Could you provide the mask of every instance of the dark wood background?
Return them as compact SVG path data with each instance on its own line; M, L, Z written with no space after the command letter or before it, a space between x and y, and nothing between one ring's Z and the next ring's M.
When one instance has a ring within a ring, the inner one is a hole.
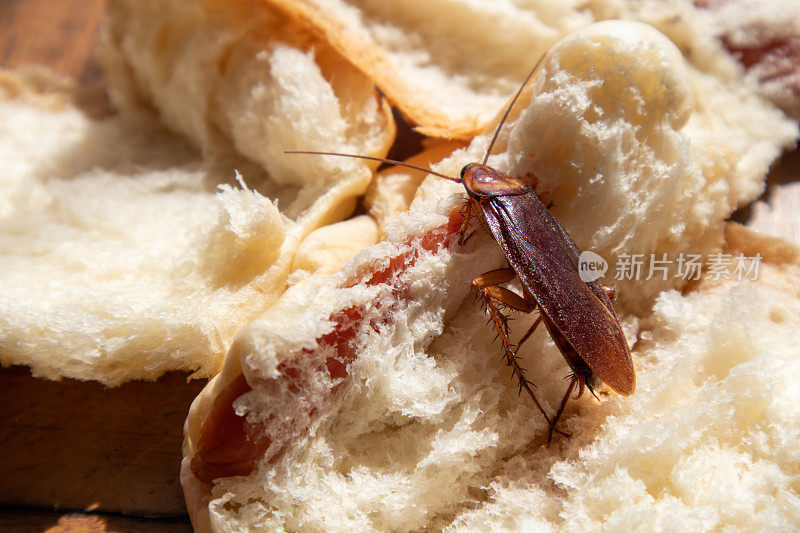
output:
M0 66L11 68L27 63L45 64L58 71L74 77L86 84L95 84L102 78L100 69L92 57L98 28L104 9L104 0L0 0Z

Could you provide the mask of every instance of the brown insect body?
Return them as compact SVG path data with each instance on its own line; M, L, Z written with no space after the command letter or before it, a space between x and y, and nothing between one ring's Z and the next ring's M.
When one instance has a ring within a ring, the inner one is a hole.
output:
M580 279L578 265L580 251L571 237L527 184L482 164L470 163L462 171L462 181L471 200L470 205L490 230L503 251L511 267L533 299L551 336L574 372L585 383L594 374L619 394L628 396L635 391L635 373L628 345L607 291L599 280L585 282Z

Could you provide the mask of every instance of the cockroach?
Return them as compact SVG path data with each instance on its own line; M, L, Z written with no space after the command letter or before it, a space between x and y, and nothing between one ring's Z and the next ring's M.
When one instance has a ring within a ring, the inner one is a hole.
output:
M463 184L468 196L458 242L463 245L474 232L467 234L470 218L476 217L489 229L507 259L509 266L485 273L472 280L471 287L485 304L503 347L504 357L518 379L520 391L525 389L549 425L547 443L555 432L570 436L555 428L573 391L578 388L577 398L587 389L594 395L596 386L603 382L620 395L629 396L635 391L635 372L628 344L612 302L614 289L597 280L584 282L579 275L579 249L574 240L540 200L531 186L487 165L488 157L513 106L541 63L541 58L527 76L507 108L480 163L469 163L462 168L460 180L405 162L352 154L311 151L286 151L290 154L332 155L377 161L405 166ZM517 351L542 322L571 369L570 382L555 415L551 418L539 402L517 358ZM525 313L538 310L539 316L516 345L510 343L508 320L499 305ZM502 286L518 277L522 286L522 296Z

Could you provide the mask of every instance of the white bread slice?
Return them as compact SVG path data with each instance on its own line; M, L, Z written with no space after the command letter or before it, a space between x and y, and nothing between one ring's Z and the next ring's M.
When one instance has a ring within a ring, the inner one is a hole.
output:
M97 380L112 386L129 379L154 379L169 370L194 371L202 377L217 373L235 332L264 310L282 293L292 268L324 269L324 262L295 264L294 254L304 237L316 228L347 216L373 176L371 166L360 161L322 161L318 158L296 158L296 171L314 177L288 186L279 185L251 163L231 155L227 161L205 161L188 143L164 130L146 108L122 115L89 116L78 104L90 99L70 82L39 71L0 74L0 112L3 116L0 143L4 163L0 204L0 364L28 364L36 376L57 379L63 377ZM276 78L260 79L255 86L263 91L289 91L302 86L306 100L314 100L312 118L302 125L294 113L310 110L294 100L279 99L269 120L288 147L329 145L331 132L336 132L334 149L367 151L390 138L393 126L372 93L367 101L340 101L308 54L280 45L268 54ZM275 203L250 186L288 198L296 197L294 221L279 211ZM351 245L360 248L377 240L377 229L359 233ZM358 114L372 118L371 126L351 123ZM363 137L381 123L384 129L373 138ZM370 87L369 82L353 72L359 86ZM105 95L96 93L90 98L101 102Z
M374 85L323 43L289 20L255 2L128 2L110 1L100 49L112 99L124 115L94 120L76 107L80 92L73 85L39 73L4 74L2 149L6 166L1 204L0 257L4 267L0 287L0 363L29 365L39 377L93 379L112 386L128 379L153 379L170 370L189 370L206 377L217 373L234 332L266 308L284 289L285 280L294 267L324 269L324 262L294 264L294 253L308 232L348 216L370 182L374 162L285 155L283 150L316 148L383 156L394 138L394 124L388 105L377 95ZM204 152L202 158L183 141L162 130L152 115L152 106L171 129L183 134ZM374 242L377 234L366 231L351 242L358 248ZM266 196L281 200L281 211Z
M794 348L774 356L796 333L798 266L763 267L763 278L754 282L710 284L686 296L668 289L684 283L675 279L619 283L623 323L637 366L639 389L633 397L604 396L600 406L589 395L568 405L565 427L574 437L544 447L547 425L529 399L518 395L480 306L467 296L469 279L506 262L495 243L481 230L464 248L455 244L463 188L431 176L418 191L410 209L384 228L386 240L362 252L331 277L309 277L289 288L273 307L238 334L223 370L195 401L186 422L182 481L196 530L229 531L260 528L294 530L528 529L658 525L666 529L785 526L796 521L791 485L796 429L775 424L780 411L759 408L770 401L797 417L792 386L800 354ZM491 164L520 176L533 169L538 191L581 246L612 253L709 253L720 249L724 219L735 205L758 190L771 154L795 139L796 128L759 99L729 90L683 65L681 56L663 36L639 24L607 22L560 41L546 60L530 97L502 131ZM567 366L545 332L539 330L520 353L545 409L552 413L561 400ZM434 169L455 176L464 163L481 159L491 136L489 131ZM749 482L737 495L709 483L702 465L711 462L732 481L743 475ZM725 112L731 101L771 124L770 135L743 122L745 111ZM736 154L721 139L762 141L752 153ZM763 367L771 358L788 377L773 388ZM516 341L535 318L527 315L514 322ZM226 417L240 422L238 434L213 423ZM732 118L727 132L703 113ZM724 94L711 97L694 90L707 83ZM749 413L743 424L729 415L737 405ZM749 376L766 386L754 392L746 386ZM727 426L712 426L718 408ZM759 453L748 455L751 441L760 443ZM737 341L715 345L729 335Z

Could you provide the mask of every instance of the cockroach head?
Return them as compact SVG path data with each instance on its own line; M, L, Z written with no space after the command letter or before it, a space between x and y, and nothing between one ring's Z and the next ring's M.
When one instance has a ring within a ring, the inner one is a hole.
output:
M469 163L462 168L461 175L461 180L469 195L475 197L487 198L497 196L525 194L530 188L520 181L506 174L481 163Z

